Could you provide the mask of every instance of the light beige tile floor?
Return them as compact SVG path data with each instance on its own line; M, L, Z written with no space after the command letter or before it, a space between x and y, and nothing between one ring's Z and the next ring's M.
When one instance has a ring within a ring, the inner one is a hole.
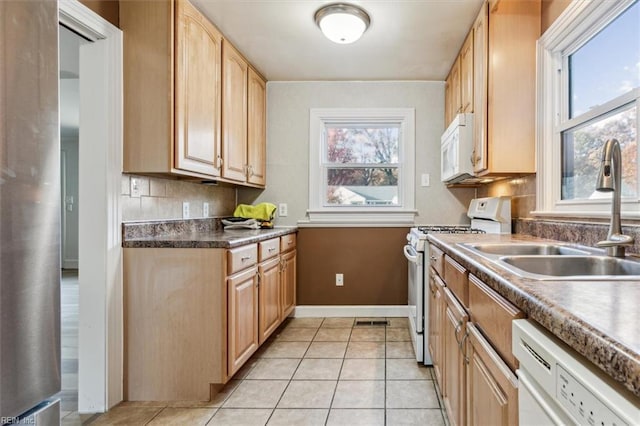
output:
M354 318L294 318L283 324L211 402L142 403L124 402L100 417L82 418L73 412L64 418L62 424L72 426L83 424L110 425L244 425L337 426L356 425L377 426L415 425L426 426L446 426L440 396L432 378L432 369L418 364L415 360L406 318L390 318L388 326L358 326ZM356 319L359 320L379 320L379 318Z

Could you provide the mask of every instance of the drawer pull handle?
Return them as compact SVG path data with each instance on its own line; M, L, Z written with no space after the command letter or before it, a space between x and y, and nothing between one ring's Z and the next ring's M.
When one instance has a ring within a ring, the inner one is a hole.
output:
M270 252L272 252L277 249L274 247L270 247L272 248L268 248L269 253Z
M253 257L249 256L243 256L242 258L241 256L241 261L245 261L250 259Z
M430 256L430 258L432 261L436 261L438 259L434 256Z

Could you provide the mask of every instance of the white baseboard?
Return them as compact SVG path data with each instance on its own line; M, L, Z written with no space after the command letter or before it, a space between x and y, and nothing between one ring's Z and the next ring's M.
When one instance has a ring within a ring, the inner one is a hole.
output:
M338 306L328 305L309 305L307 306L296 306L292 317L408 317L408 306L404 305L371 305L367 306L353 305Z

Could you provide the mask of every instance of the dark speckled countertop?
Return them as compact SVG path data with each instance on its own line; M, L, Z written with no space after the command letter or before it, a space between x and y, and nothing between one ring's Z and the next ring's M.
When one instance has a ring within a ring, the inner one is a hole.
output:
M465 247L460 243L498 242L553 241L524 235L510 235L430 234L429 240L483 281L527 314L529 318L533 319L628 389L636 396L640 396L640 281L605 280L573 281L542 281L520 277Z
M297 227L276 227L272 229L241 229L223 230L215 220L200 219L202 220L187 220L129 223L123 223L123 248L232 248L265 240L297 232Z

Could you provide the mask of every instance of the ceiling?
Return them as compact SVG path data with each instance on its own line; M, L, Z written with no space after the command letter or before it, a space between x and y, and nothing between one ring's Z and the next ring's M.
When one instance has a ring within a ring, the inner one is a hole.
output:
M318 0L192 0L197 6L269 81L360 80L444 80L470 27L480 8L483 0L363 0L350 2L364 8L371 16L371 25L360 40L350 45L335 44L324 37L314 22L314 14L317 9L333 2Z

